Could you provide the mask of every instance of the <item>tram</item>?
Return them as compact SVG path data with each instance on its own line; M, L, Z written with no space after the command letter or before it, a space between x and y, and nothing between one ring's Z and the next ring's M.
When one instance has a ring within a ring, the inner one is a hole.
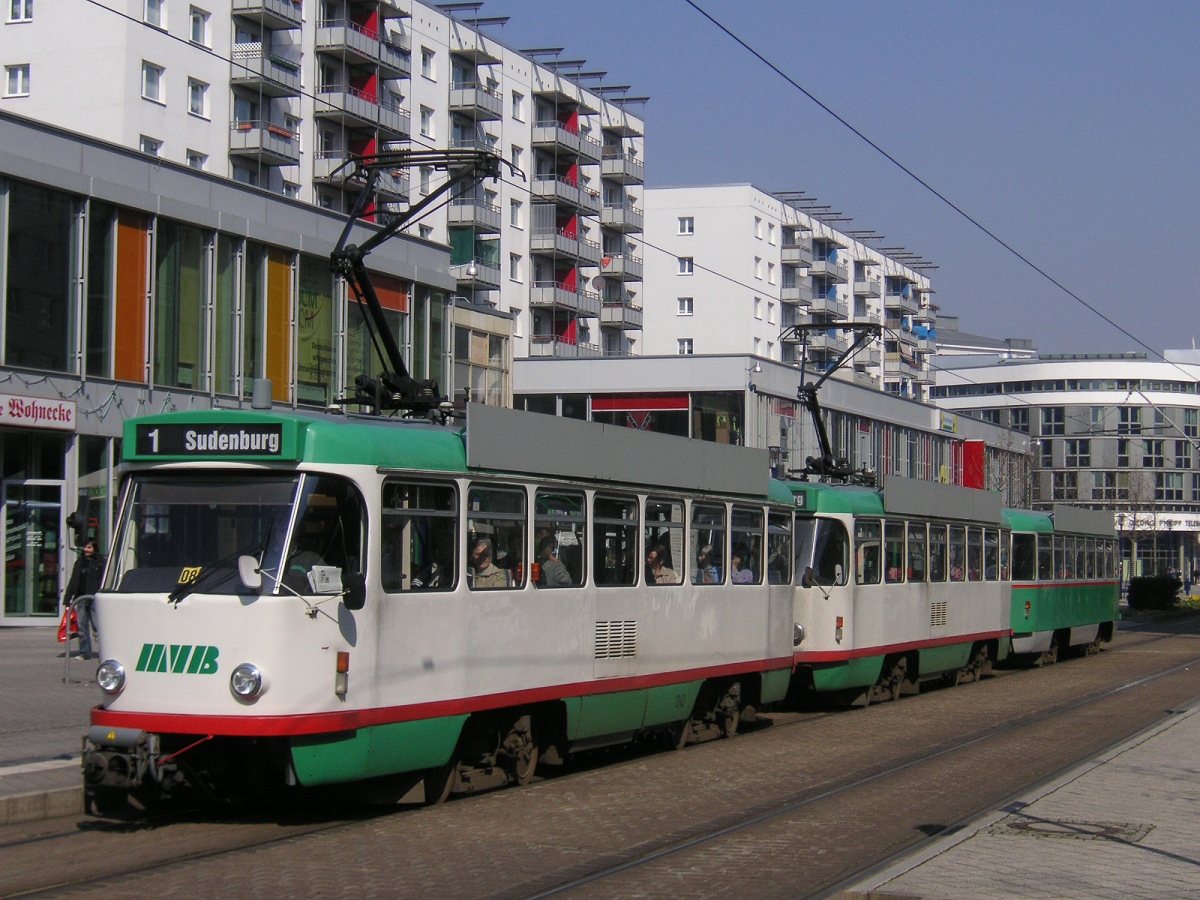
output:
M1052 514L1002 509L999 494L890 476L884 488L788 481L796 505L797 583L794 620L796 684L799 693L839 696L856 706L918 692L922 683L937 681L956 684L989 675L994 664L1007 660L1037 664L1055 661L1059 652L1081 647L1093 652L1115 635L1119 599L1112 514L1056 504Z
M531 779L539 762L561 763L571 752L655 736L673 745L734 733L742 716L785 697L791 675L792 496L770 482L765 452L471 404L463 427L383 418L219 410L150 416L126 422L119 522L95 613L101 640L103 703L92 711L84 778L96 805L119 801L129 792L146 800L188 784L220 798L282 788L363 781L416 801ZM651 550L662 560L655 570L644 563Z

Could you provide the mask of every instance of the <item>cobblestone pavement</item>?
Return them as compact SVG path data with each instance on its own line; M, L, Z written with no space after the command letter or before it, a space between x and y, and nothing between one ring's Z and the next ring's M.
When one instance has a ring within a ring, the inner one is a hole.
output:
M941 900L1042 897L1126 900L1130 898L1200 898L1200 843L1197 824L1200 813L1200 707L1192 707L1024 798L993 813L921 853L851 887L845 896L899 897Z

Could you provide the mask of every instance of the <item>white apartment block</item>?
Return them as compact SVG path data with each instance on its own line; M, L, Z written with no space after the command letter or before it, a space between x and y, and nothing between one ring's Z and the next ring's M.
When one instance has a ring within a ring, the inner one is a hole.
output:
M927 358L935 349L936 310L928 277L922 272L830 226L797 204L747 184L649 189L645 192L646 226L645 287L643 355L740 353L788 363L800 363L801 343L786 331L794 325L853 321L879 323L884 327L882 338L859 351L846 365L855 382L904 397L925 401L931 376ZM819 370L837 360L850 344L850 334L834 329L809 336L808 363Z
M332 210L349 211L361 186L340 166L352 156L398 149L487 148L521 170L441 205L407 229L415 237L450 246L459 307L491 308L511 317L511 357L630 355L642 327L641 195L644 178L644 124L629 108L645 98L629 98L624 87L606 88L577 61L560 60L556 51L519 52L484 33L489 20L472 18L480 3L429 6L418 0L107 0L37 0L5 0L5 18L0 27L0 110L55 125ZM379 221L431 191L447 173L431 169L395 170L379 181L371 209Z

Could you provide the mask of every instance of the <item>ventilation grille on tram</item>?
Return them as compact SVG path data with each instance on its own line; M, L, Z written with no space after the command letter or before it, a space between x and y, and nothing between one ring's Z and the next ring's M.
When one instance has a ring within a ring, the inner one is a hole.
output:
M931 603L931 627L945 626L947 623L947 612L948 604L945 600Z
M595 659L608 659L637 656L637 623L633 620L597 622L595 636Z

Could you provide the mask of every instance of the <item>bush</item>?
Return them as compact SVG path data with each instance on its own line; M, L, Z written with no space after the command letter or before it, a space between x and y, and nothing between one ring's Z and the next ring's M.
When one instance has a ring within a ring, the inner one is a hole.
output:
M1127 598L1130 609L1164 610L1172 608L1176 603L1182 589L1182 582L1178 577L1165 575L1148 577L1136 577L1130 579Z

